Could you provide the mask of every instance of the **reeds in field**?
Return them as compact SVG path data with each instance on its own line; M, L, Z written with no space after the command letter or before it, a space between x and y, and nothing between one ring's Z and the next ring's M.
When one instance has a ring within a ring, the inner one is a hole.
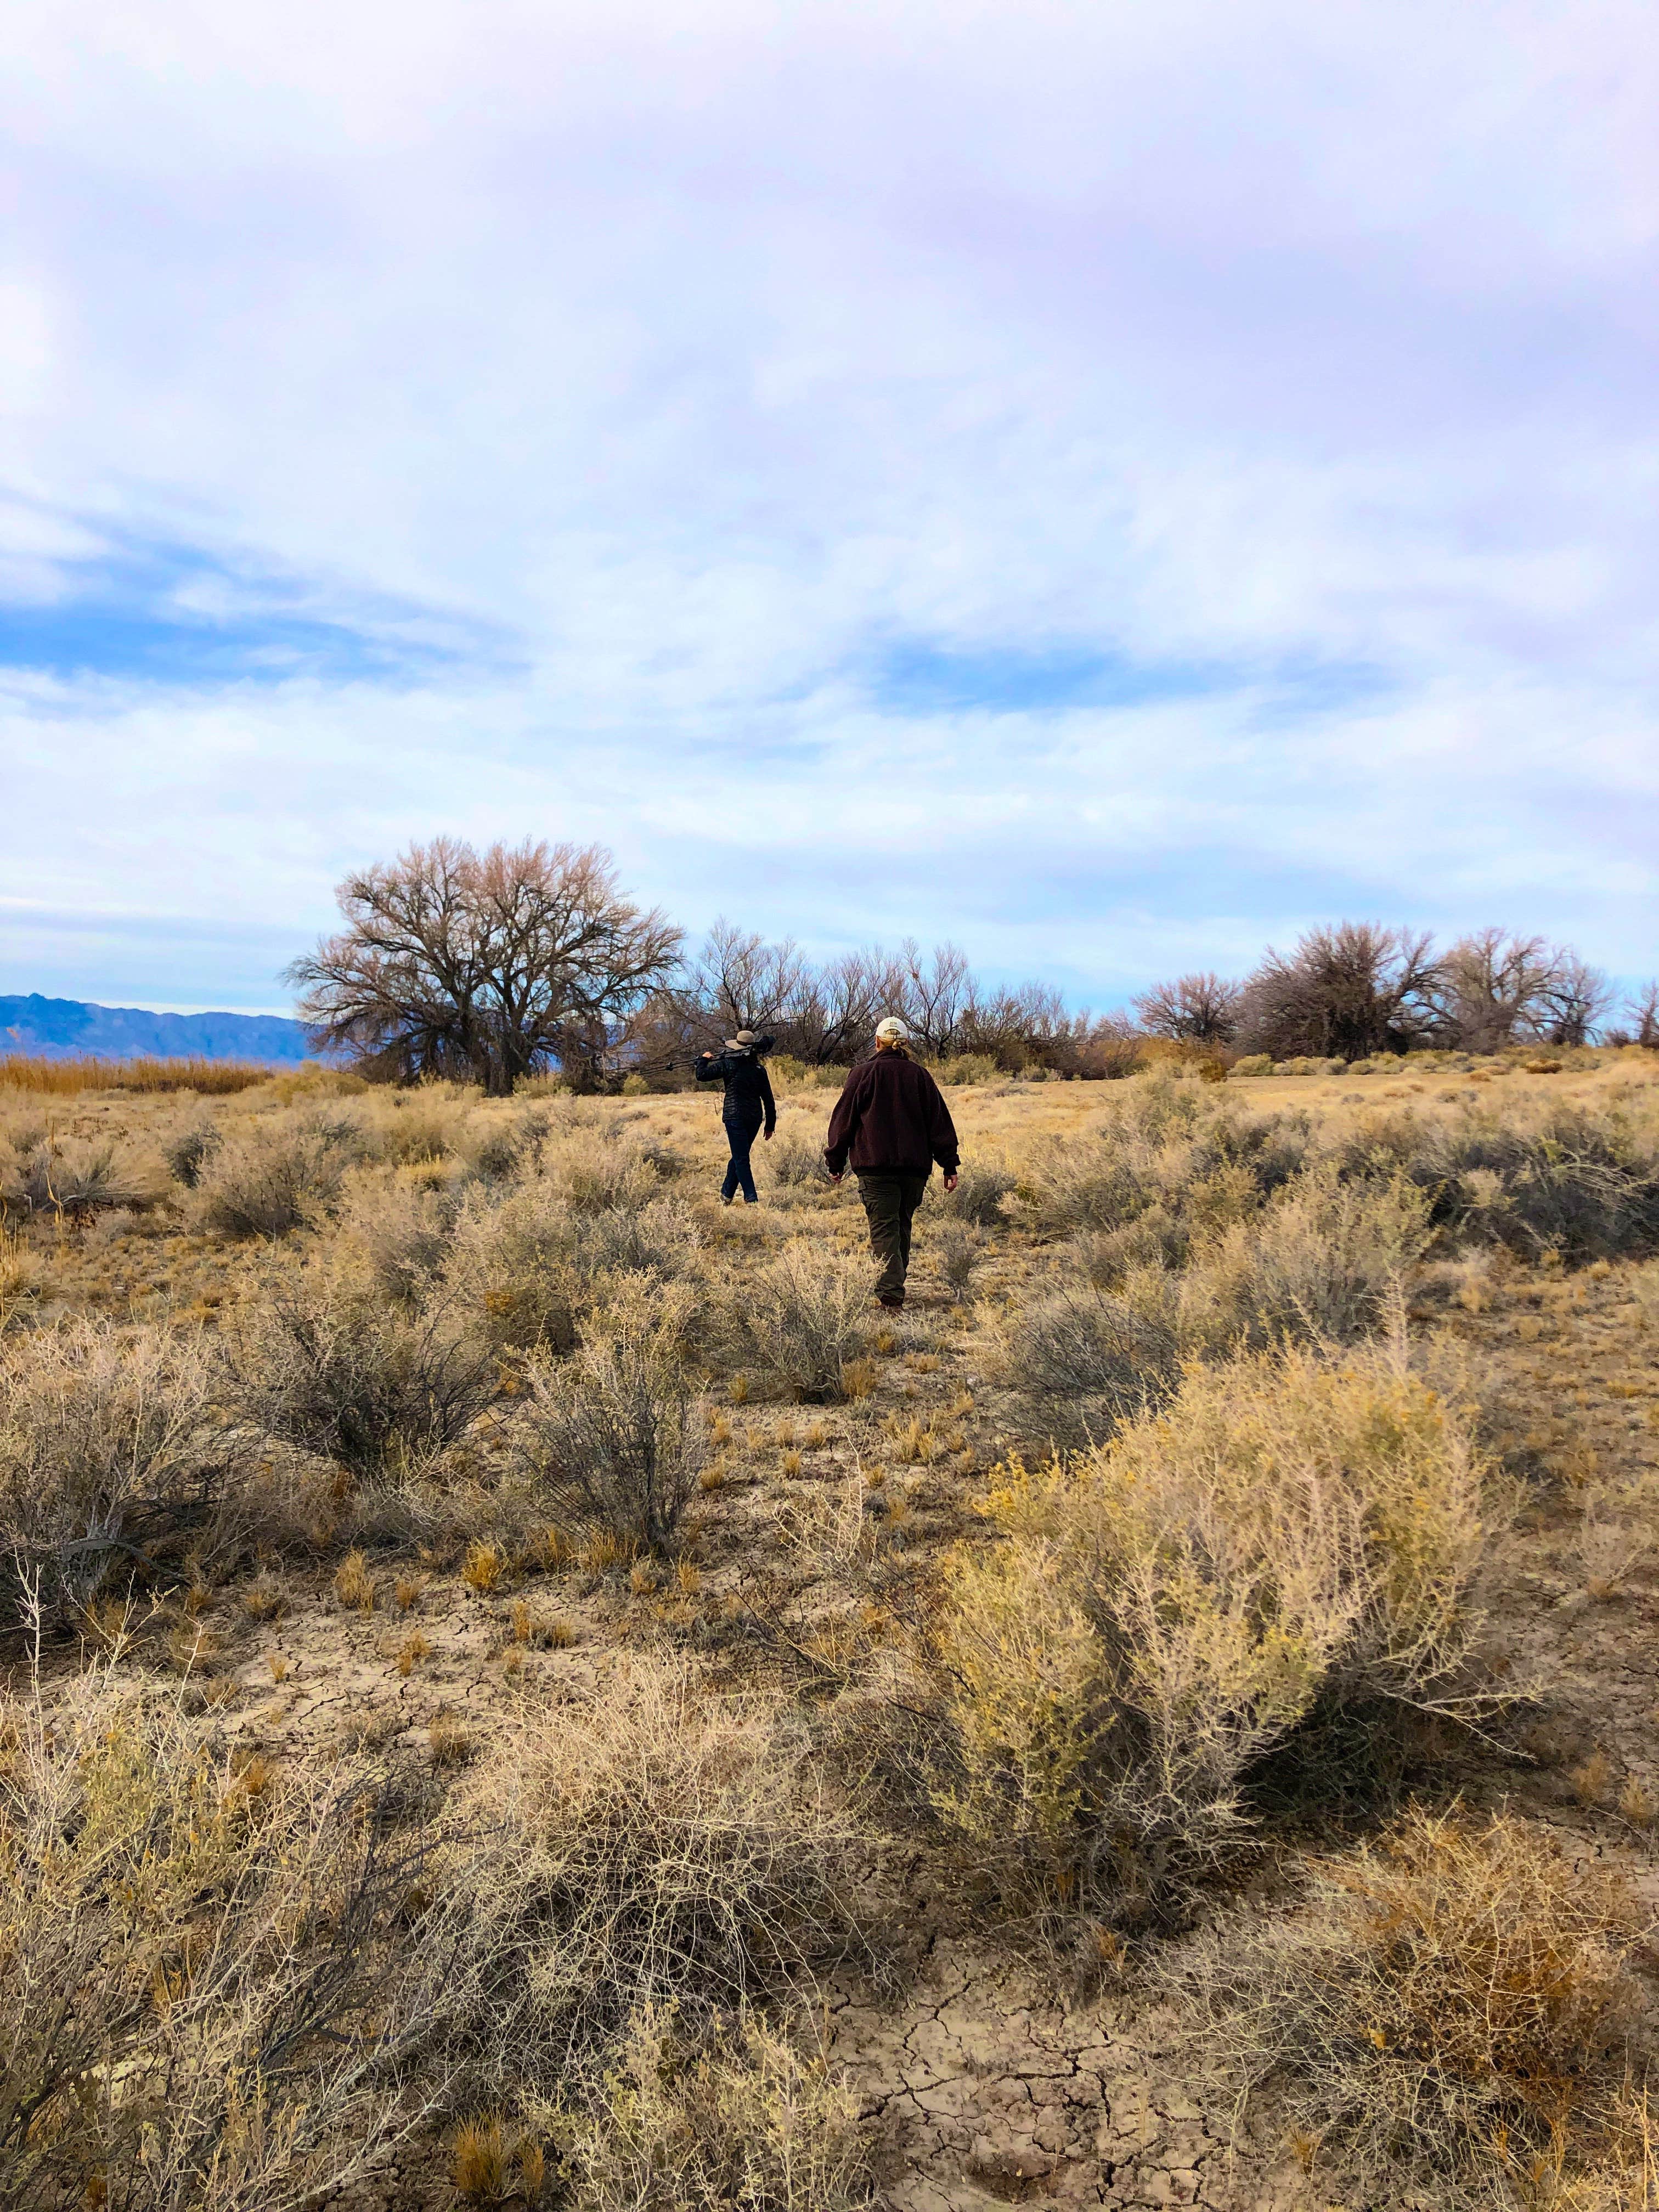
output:
M255 1063L213 1060L204 1057L112 1059L93 1055L62 1059L18 1054L0 1054L0 1085L20 1090L57 1095L74 1095L91 1089L143 1092L188 1091L213 1095L232 1095L271 1079L273 1068Z

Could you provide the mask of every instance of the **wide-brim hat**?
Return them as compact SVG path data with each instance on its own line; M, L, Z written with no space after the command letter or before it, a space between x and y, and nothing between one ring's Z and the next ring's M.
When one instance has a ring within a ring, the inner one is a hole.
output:
M751 1047L758 1042L757 1033L747 1029L738 1030L736 1036L725 1041L727 1046L735 1048Z

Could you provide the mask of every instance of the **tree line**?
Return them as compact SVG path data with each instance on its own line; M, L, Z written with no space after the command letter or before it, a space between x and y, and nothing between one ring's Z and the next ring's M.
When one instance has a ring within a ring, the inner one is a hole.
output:
M1659 981L1620 1011L1608 980L1569 948L1489 928L1439 951L1425 933L1350 921L1308 932L1288 954L1270 949L1246 978L1189 973L1139 995L1131 1013L1072 1013L1050 986L988 986L954 945L862 949L816 963L791 941L774 944L722 920L695 951L661 909L642 909L621 887L612 857L601 848L532 842L479 850L444 837L345 878L336 891L343 926L286 971L317 1048L386 1080L451 1076L506 1096L525 1075L556 1066L580 1088L599 1088L629 1069L661 1079L686 1073L696 1054L744 1028L773 1036L775 1048L811 1065L848 1065L869 1051L877 1020L897 1013L930 1058L980 1054L1012 1072L1036 1066L1086 1078L1127 1073L1148 1036L1212 1054L1353 1059L1434 1045L1486 1053L1510 1044L1632 1041L1659 1048Z

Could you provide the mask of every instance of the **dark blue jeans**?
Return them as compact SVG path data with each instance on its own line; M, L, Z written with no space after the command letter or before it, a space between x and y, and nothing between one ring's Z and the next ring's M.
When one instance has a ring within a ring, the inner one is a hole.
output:
M730 1148L731 1155L722 1188L722 1197L729 1201L740 1188L746 1201L751 1205L758 1200L750 1157L751 1146L761 1127L760 1119L739 1121L726 1119L724 1124Z

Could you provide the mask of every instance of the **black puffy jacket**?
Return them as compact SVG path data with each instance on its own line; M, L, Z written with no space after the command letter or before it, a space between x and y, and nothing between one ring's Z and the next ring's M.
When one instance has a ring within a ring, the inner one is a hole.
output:
M704 1054L694 1065L698 1082L722 1081L725 1089L723 1119L745 1127L763 1122L769 1135L775 1127L776 1111L775 1098L763 1060L752 1049L728 1048L717 1055Z

